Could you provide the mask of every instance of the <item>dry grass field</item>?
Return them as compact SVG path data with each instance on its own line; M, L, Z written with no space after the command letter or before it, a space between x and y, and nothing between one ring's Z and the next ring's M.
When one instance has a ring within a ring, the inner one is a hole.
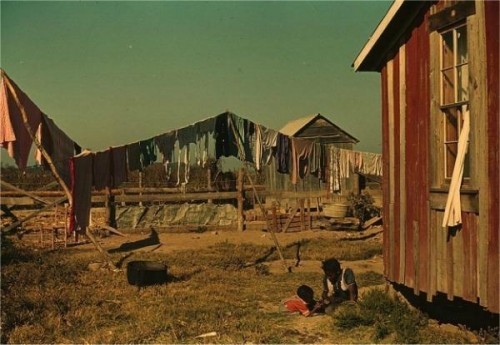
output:
M310 231L277 235L292 273L285 272L268 232L256 231L238 232L228 231L197 233L159 234L160 245L136 246L147 234L132 234L126 238L114 236L100 239L101 243L121 269L115 272L105 268L94 270L88 269L89 264L103 261L91 243L53 251L35 250L26 241L11 237L2 239L1 301L2 343L374 343L467 343L488 342L487 338L460 328L443 326L385 293L382 266L380 229L374 228L371 232L359 233L324 231ZM321 292L321 277L320 260L334 255L346 266L353 268L361 293L360 303L343 305L331 314L307 317L289 314L280 310L280 301L292 295L300 284L307 284L313 287L318 298ZM152 260L166 263L172 280L168 284L138 289L128 284L125 272L126 264L132 260ZM300 262L296 268L297 247L300 242ZM208 337L196 337L208 333Z

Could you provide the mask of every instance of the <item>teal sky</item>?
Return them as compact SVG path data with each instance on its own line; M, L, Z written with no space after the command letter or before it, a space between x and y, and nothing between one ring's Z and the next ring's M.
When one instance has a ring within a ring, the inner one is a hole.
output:
M296 118L319 112L360 140L357 150L381 152L380 77L377 73L354 73L351 64L391 4L387 1L225 2L23 2L1 1L1 66L8 74L58 126L82 146L96 150L141 140L218 114L228 109L241 116L275 129Z

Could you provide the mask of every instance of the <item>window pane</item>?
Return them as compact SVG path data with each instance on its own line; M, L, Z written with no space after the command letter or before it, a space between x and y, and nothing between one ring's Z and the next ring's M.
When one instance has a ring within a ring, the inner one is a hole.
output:
M454 65L453 50L453 30L449 31L442 34L442 57L441 68L443 69L448 67L452 67Z
M447 143L449 144L445 144L445 178L451 178L452 176L454 166L457 152L458 144L456 143Z
M457 67L457 95L458 99L457 100L458 102L463 101L465 101L469 99L468 88L468 80L469 76L468 69L468 64Z
M442 80L442 104L444 105L448 104L455 103L454 84L454 77L453 68L451 69L445 70L441 72Z
M470 173L470 156L468 150L464 159L464 165L463 178L470 178L471 174Z
M468 60L467 39L467 32L465 24L464 26L459 27L457 30L457 63L459 64L466 63Z
M454 141L458 141L459 134L458 121L455 108L451 109L447 109L445 112L445 142Z

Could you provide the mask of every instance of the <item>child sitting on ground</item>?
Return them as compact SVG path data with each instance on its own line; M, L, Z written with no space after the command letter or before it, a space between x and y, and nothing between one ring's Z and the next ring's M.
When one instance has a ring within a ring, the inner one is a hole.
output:
M345 301L352 301L356 302L358 298L358 288L353 271L349 268L342 269L338 259L332 258L322 262L322 268L324 272L323 284L324 288L322 296L324 303L333 306L341 303Z
M293 297L284 301L283 304L287 311L292 312L300 312L304 316L309 316L315 313L319 313L324 312L321 302L317 302L314 298L314 292L312 288L306 285L301 285L297 290L297 294Z

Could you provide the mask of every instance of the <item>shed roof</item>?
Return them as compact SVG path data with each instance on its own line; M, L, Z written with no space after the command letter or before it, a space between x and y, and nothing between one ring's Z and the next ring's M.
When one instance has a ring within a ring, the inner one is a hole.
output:
M388 10L386 14L382 19L371 36L354 61L352 65L355 71L380 71L383 63L383 59L399 40L399 39L410 27L417 16L421 14L421 10L430 4L426 1L395 0Z
M318 112L317 114L310 115L293 120L287 123L280 131L283 134L294 137L308 137L307 129L312 127L315 124L322 123L320 126L328 129L328 132L314 134L314 137L328 139L332 142L347 143L357 143L360 141L336 125ZM324 126L325 123L328 126Z

